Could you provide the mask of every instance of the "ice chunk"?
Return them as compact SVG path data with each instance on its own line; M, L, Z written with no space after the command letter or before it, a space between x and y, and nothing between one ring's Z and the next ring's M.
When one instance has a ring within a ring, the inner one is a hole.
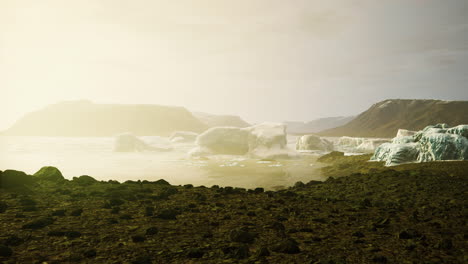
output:
M333 143L327 140L315 135L305 135L297 139L296 146L296 150L300 151L303 150L319 150L330 151L334 150Z
M188 131L175 131L170 137L171 142L183 143L194 142L196 139L198 135L197 133Z

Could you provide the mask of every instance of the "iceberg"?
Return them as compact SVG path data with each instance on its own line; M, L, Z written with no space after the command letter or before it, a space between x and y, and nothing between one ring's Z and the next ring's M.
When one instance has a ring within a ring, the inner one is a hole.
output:
M334 149L333 143L327 140L315 135L305 135L303 136L298 138L296 144L296 150L300 151L317 150L329 151L333 151Z
M285 125L277 123L263 123L257 125L245 128L229 127L213 127L198 136L196 142L197 146L188 153L192 156L220 155L246 155L253 158L267 159L282 158L289 158L294 157L298 154L287 148L286 129Z
M171 142L178 143L186 143L195 142L199 134L194 132L186 131L177 131L173 133L172 134L169 139L170 139Z
M372 153L381 145L390 141L389 139L375 138L366 138L352 137L342 136L338 141L335 148L341 151L348 152L353 152Z
M370 161L384 161L387 166L413 162L423 162L449 160L468 160L468 139L467 137L468 125L461 125L450 128L445 124L436 124L438 125L428 126L422 130L406 136L402 133L398 133L391 143L385 143L377 148Z

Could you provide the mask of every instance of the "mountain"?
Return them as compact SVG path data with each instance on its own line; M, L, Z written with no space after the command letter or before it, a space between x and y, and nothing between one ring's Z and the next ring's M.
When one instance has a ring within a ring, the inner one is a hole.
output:
M355 118L355 116L350 116L346 117L334 117L322 118L307 122L301 122L287 121L283 122L287 127L288 133L293 134L299 134L316 133L328 129L334 128L343 125L347 123Z
M243 120L238 116L230 115L216 115L199 112L193 112L193 115L206 125L210 127L228 126L233 127L238 127L242 128L251 126L250 124Z
M209 127L196 118L189 111L182 107L165 106L157 105L135 105L113 104L97 104L87 101L67 101L48 106L38 111L33 112L26 115L15 123L12 127L5 131L6 135L51 136L111 136L125 132L129 132L138 135L155 135L168 136L173 132L178 130L200 132L205 130Z
M321 135L330 136L376 137L386 137L384 138L394 137L399 129L420 130L429 125L433 125L439 123L446 123L450 126L455 126L461 124L468 124L468 101L419 100L396 99L391 99L380 102L373 105L367 110L345 125L320 132Z

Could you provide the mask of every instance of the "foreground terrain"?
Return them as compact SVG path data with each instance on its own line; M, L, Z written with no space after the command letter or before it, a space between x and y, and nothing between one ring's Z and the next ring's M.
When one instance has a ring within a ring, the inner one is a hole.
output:
M211 186L213 187L172 186L163 180L152 182L98 182L86 175L70 181L63 179L59 171L50 167L33 176L27 176L19 172L6 171L1 174L0 203L0 262L11 263L251 263L466 263L468 259L467 197L468 183L468 162L440 162L405 165L387 168L380 163L368 163L369 156L344 157L335 152L320 159L330 164L322 170L330 178L324 182L297 183L294 187L282 191L247 190L239 188Z

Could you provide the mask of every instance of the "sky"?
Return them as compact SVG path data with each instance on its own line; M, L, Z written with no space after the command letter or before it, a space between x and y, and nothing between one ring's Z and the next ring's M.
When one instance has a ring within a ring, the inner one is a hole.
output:
M0 0L0 129L5 129L26 113L60 101L86 99L98 103L155 104L183 106L192 111L238 115L250 122L295 120L306 121L323 117L356 115L380 100L392 98L468 100L468 1L462 0L186 0Z

